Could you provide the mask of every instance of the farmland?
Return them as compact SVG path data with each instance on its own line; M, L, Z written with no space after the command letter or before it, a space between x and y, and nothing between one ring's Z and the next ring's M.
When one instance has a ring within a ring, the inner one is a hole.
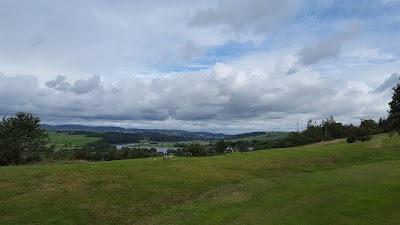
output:
M67 148L80 147L85 144L87 143L96 141L101 139L102 138L92 137L86 137L86 135L69 135L68 133L51 131L47 131L47 132L49 136L50 142L48 146L52 145L56 145L56 150L58 150L61 148Z

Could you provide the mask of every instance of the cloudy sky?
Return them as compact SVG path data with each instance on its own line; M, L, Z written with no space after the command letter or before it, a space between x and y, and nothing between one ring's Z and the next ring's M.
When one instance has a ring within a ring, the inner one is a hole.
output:
M386 117L393 86L400 80L400 0L205 0L199 1L157 0L139 1L73 0L69 1L47 0L0 0L0 116L12 115L19 111L26 111L40 117L44 123L57 124L110 125L134 128L159 128L234 133L251 131L296 130L297 121L303 129L308 119L319 121L331 115L339 122L358 124L361 118L373 118Z

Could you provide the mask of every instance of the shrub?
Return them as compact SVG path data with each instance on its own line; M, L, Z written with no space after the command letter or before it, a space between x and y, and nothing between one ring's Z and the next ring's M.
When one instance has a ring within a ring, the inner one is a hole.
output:
M27 163L38 162L42 161L42 155L41 157L40 153L29 153L31 154L27 154L25 157L25 160Z
M364 136L359 138L360 141L365 142L363 141L368 141L372 139L372 136L370 135L366 135Z
M349 136L349 138L348 136L346 140L347 142L348 143L354 143L358 140L353 136Z

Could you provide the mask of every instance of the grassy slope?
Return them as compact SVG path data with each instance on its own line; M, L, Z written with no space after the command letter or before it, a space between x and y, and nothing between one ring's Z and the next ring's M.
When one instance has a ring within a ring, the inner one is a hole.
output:
M342 142L329 145L241 153L215 157L193 158L174 158L169 161L146 159L91 163L59 164L34 166L0 167L0 224L141 224L396 224L400 219L400 162L399 136L389 140L384 136L380 136L367 143L346 144Z
M96 141L101 139L102 138L92 137L87 137L84 135L70 135L67 133L57 133L53 131L48 131L49 136L50 140L50 144L49 145L53 144L57 145L56 150L58 150L66 144L72 143L72 147L79 146L83 145L87 143Z

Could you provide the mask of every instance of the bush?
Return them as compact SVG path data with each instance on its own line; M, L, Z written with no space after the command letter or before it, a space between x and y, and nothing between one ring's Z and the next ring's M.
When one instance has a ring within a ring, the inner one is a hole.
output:
M1 155L1 151L0 153L0 166L4 166L8 164L8 162L6 157Z
M193 143L189 145L188 144L188 148L187 146L186 152L190 153L190 155L195 156L203 156L207 155L207 151L205 150L204 146L198 143Z
M368 141L372 139L372 136L370 135L366 135L364 136L359 138L360 141L365 142L363 141Z
M349 136L349 138L348 136L346 140L347 142L348 143L354 143L358 140L353 136Z
M394 131L390 131L388 134L389 137L393 137L395 134L395 132Z
M25 157L25 160L27 163L38 162L42 161L42 155L39 153L29 153L31 154L27 154Z

